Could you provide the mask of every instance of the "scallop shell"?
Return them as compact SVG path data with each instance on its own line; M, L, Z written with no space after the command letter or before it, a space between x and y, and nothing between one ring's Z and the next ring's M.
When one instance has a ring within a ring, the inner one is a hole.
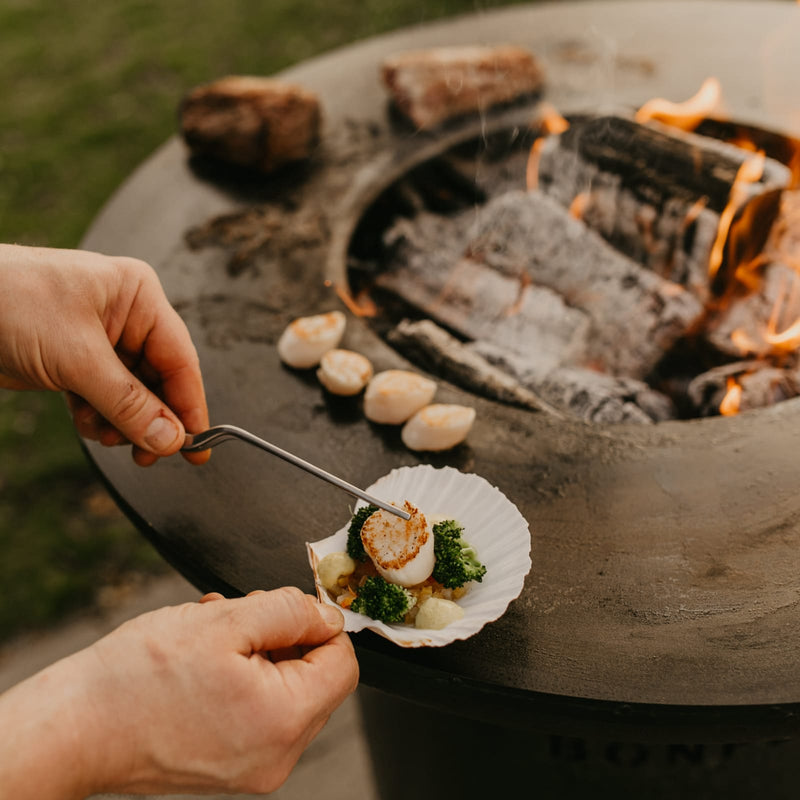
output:
M418 629L404 624L387 624L344 609L345 631L354 632L369 629L403 647L441 646L470 637L501 616L522 590L525 578L531 567L531 540L528 524L517 508L500 490L478 475L461 472L451 467L435 468L429 465L397 468L366 489L377 498L391 502L401 502L407 499L419 507L424 513L458 520L464 528L464 538L474 546L488 570L482 582L471 585L468 593L457 602L464 608L464 617L441 630ZM318 581L317 568L320 559L329 553L346 550L348 524L326 539L306 545L318 596L321 602L336 605ZM359 500L356 509L366 504Z

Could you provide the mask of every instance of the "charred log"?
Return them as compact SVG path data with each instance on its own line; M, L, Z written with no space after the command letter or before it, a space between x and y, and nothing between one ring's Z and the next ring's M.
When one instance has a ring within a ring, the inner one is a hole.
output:
M533 54L522 48L510 45L489 47L476 46L444 47L395 54L386 58L382 65L382 77L395 107L419 129L432 129L450 119L487 110L499 104L506 104L541 91L544 81L543 69Z
M464 343L429 320L412 322L404 319L388 335L388 341L414 362L443 376L454 383L483 396L516 406L546 412L557 417L572 417L586 422L647 424L675 418L675 408L668 398L639 381L615 378L584 369L557 367L553 369L543 369L541 362L518 355L485 342Z
M423 214L410 221L400 221L386 237L393 251L388 270L377 278L378 285L397 292L428 315L472 339L483 339L529 356L534 351L544 366L569 365L588 367L615 375L643 378L678 338L687 332L703 312L699 302L685 290L632 262L552 200L537 192L507 192L481 208L446 219Z
M766 407L800 395L800 371L796 365L785 368L774 366L765 360L753 359L723 365L697 376L689 385L688 396L694 404L698 416L713 416L719 414L722 403L729 391L736 391L738 397L734 411L739 412Z
M453 231L445 218L422 214L413 221L402 220L391 230L389 240L396 245L394 268L380 274L375 283L382 289L394 292L424 315L469 339L485 340L510 351L536 358L545 370L562 363L580 363L586 361L591 321L585 312L567 305L559 295L547 288L528 285L518 277L506 276L483 264L457 255L458 242L463 242L461 235Z
M738 170L753 153L733 145L705 136L683 132L653 123L642 125L624 117L614 116L580 120L560 135L547 138L540 151L539 187L568 208L581 195L581 218L622 252L665 278L685 286L704 303L711 294L707 269L719 224L719 215L728 203ZM737 259L757 253L777 212L779 191L790 184L790 170L778 161L767 158L762 178L748 188L747 200L739 215L747 213L751 235L747 239L751 253L736 253ZM720 275L725 273L728 261L724 258Z
M308 159L319 139L321 120L320 102L317 96L304 88L269 78L250 76L229 76L195 88L183 99L179 111L180 130L192 154L210 157L262 172L270 172L285 164Z
M388 341L411 360L462 387L481 395L504 403L537 411L543 411L560 418L562 414L520 383L506 372L494 366L473 349L430 320L402 320L387 336Z
M677 411L669 398L654 390L646 382L624 377L615 377L578 367L559 367L543 373L537 363L494 347L484 342L475 342L473 348L490 363L514 377L518 382L548 403L583 421L608 424L627 423L648 424L675 418Z

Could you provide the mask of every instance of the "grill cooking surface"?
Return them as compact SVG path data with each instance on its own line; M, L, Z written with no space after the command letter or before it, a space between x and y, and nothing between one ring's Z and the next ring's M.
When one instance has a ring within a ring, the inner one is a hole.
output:
M743 721L770 735L791 730L800 694L798 592L800 565L800 406L793 400L734 418L619 426L588 425L490 400L441 379L437 401L473 405L479 416L466 446L432 458L419 458L402 446L397 432L368 424L355 404L327 399L313 376L282 368L273 347L282 329L295 316L341 307L333 287L347 285L347 257L353 233L369 207L398 178L439 152L491 129L508 130L527 113L519 107L482 120L447 126L442 135L412 135L391 125L378 77L380 60L390 51L452 43L517 41L538 54L547 69L547 98L564 113L579 113L606 104L637 106L652 96L688 98L711 70L720 80L732 117L770 129L789 130L796 111L775 100L781 81L790 85L800 73L800 50L787 51L794 68L764 77L763 41L777 54L782 36L797 30L799 9L783 2L597 2L520 7L434 24L364 42L297 66L285 75L321 94L325 123L321 148L304 171L261 181L191 168L182 143L173 138L140 169L101 213L82 246L142 257L157 267L169 296L191 327L204 366L212 418L240 425L358 485L367 485L397 466L426 462L475 472L502 489L531 524L533 566L521 595L502 618L469 640L435 651L403 652L367 633L356 636L364 682L455 711L468 697L477 714L557 727L579 717L614 727L651 718L656 708L666 726L659 735L673 735L688 723L735 732ZM291 583L313 592L304 543L330 535L350 516L340 493L294 471L234 442L219 450L203 469L171 460L146 471L132 468L128 454L86 446L120 500L168 559L202 588L239 592ZM408 365L364 320L350 318L344 345L370 356L377 370Z

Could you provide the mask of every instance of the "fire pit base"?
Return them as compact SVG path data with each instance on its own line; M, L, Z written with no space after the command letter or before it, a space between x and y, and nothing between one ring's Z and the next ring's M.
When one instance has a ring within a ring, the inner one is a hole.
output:
M800 740L782 739L759 742L647 742L542 733L502 727L469 719L431 714L408 702L362 687L360 700L381 800L408 800L412 787L423 785L425 794L444 797L489 798L520 796L581 800L588 797L611 800L646 797L655 800L721 800L749 800L761 796L776 800L796 797ZM398 770L398 753L406 753L410 761L400 774Z
M379 63L387 53L415 47L515 40L541 56L548 75L546 98L565 113L641 103L654 96L688 98L713 69L735 120L789 133L800 94L800 10L795 3L733 0L641 2L618 1L519 6L441 22L369 40L294 67L285 76L318 92L326 115L321 148L305 171L263 181L197 170L180 140L172 139L133 175L98 217L82 243L85 248L140 257L154 265L197 343L213 420L239 425L363 487L397 467L425 462L477 473L500 488L531 524L533 569L505 615L465 642L410 652L367 633L354 635L364 685L428 709L458 730L462 717L521 732L521 741L561 763L581 750L572 740L587 741L588 776L596 759L635 759L637 750L608 750L613 742L643 742L649 765L690 756L662 746L751 743L757 751L766 741L800 738L800 404L795 400L741 416L641 426L590 426L486 400L440 379L440 400L475 406L478 418L466 444L449 453L424 458L405 449L396 430L368 424L358 405L327 398L313 375L283 368L274 348L283 326L294 316L341 306L331 285L347 285L347 250L363 213L397 177L443 147L439 139L394 128L378 78ZM345 523L351 510L339 491L250 449L228 444L201 469L167 458L148 471L132 467L128 453L86 442L87 451L127 513L173 565L202 589L234 594L291 584L314 593L304 542L324 538ZM362 320L350 319L344 345L370 356L378 370L409 364ZM258 241L191 241L186 234L214 231L213 221L232 214L276 234ZM384 705L369 736L378 742L393 719ZM493 118L449 128L443 135L464 138ZM459 763L468 775L471 751L462 751ZM763 746L769 757L792 750Z

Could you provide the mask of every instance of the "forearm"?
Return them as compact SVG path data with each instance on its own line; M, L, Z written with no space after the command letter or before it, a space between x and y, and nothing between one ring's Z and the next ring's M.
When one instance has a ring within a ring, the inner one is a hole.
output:
M71 679L69 660L58 662L0 695L0 728L3 732L0 742L0 797L18 800L67 800L86 797L94 791L96 781L90 761L87 751L86 721L81 709L85 702L85 690L81 681Z

